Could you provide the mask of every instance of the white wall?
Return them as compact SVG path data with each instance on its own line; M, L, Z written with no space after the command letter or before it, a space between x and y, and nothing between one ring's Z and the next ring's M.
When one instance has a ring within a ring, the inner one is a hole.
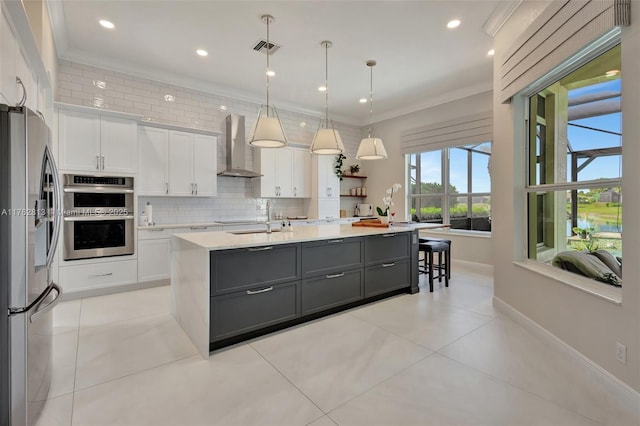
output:
M640 229L635 220L640 214L640 169L636 164L640 154L640 144L636 143L640 135L640 121L636 118L640 107L640 73L640 9L635 1L632 7L632 26L623 29L622 43L623 173L624 201L623 214L625 218L623 248L624 258L624 284L622 288L622 304L617 304L554 279L516 265L512 262L521 258L525 248L524 223L525 218L522 191L524 184L524 142L523 99L514 99L513 104L500 104L498 95L494 96L494 140L492 161L493 183L493 223L494 295L528 317L636 390L640 390L640 357L639 353L640 327L640 291L637 278L640 274ZM538 2L523 2L495 38L496 59L533 21L546 4ZM614 358L616 341L627 345L627 364L623 365ZM500 86L498 59L494 66L494 85L497 94Z
M386 189L395 183L400 183L403 187L400 193L406 193L405 157L400 151L400 143L401 133L405 130L488 111L492 109L492 92L486 92L465 98L378 123L374 127L375 136L382 138L389 157L385 160L367 161L361 161L363 173L368 176L367 183L369 197L366 201L376 206L382 206L382 197L386 195ZM452 258L481 263L491 263L492 239L485 237L467 236L451 233L433 235L438 237L451 239L455 247L452 251ZM395 205L393 209L396 213L396 220L407 220L406 199L401 196L394 198ZM363 129L363 136L366 136L367 129Z

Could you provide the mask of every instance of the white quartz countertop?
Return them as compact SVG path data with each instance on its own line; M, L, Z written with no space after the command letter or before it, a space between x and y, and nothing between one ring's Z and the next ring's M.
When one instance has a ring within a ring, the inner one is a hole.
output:
M366 227L355 227L351 225L336 225L306 226L294 227L292 232L284 232L241 234L233 234L225 231L207 232L200 232L185 234L174 234L173 237L187 241L209 250L218 250L249 247L302 242L320 240L384 234L413 231L413 227L405 225L392 226L388 228Z

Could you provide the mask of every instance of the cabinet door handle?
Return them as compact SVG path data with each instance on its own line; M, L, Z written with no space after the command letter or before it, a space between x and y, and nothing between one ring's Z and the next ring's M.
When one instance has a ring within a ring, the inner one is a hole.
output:
M248 248L249 253L250 252L265 251L273 249L273 246L268 246L266 247Z
M20 85L22 89L23 94L20 100L17 104L18 107L21 107L25 105L27 98L27 91L25 86L23 82L19 76L16 76L16 83Z
M198 226L194 227L190 227L191 230L200 230L207 229L207 227L205 226L197 227Z
M96 159L96 170L100 170L100 158L97 154Z
M107 273L103 274L99 274L91 275L88 277L102 277L111 276L114 274L112 273Z
M341 243L345 240L341 239L338 239L334 240L329 240L326 242L330 244L335 243Z
M343 272L341 273L329 275L326 275L326 278L329 279L341 277L345 275L345 273Z
M385 268L395 266L395 262L391 262L393 263L383 264L382 263L382 267Z
M392 233L388 234L383 234L382 237L395 237L396 235L395 233Z
M259 290L254 291L248 290L246 292L247 295L253 295L268 292L273 290L273 286L272 286Z
M198 193L198 185L199 184L195 183L195 195L199 194Z
M169 186L168 182L165 182L165 193L168 194L169 194Z
M294 187L293 190L293 195L296 196L297 196L297 187Z
M105 158L103 155L101 158L101 165L103 167L101 167L103 171L105 168Z

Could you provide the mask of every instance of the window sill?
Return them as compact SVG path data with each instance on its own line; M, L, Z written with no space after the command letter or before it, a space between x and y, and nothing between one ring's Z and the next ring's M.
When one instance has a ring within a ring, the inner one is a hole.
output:
M435 229L431 230L419 230L422 232L433 234L441 234L444 236L449 235L453 235L466 237L481 238L491 239L491 232L466 230L452 229L445 230L441 229Z
M519 267L555 280L557 282L567 285L605 300L611 303L618 305L622 305L622 296L621 289L587 278L579 276L576 274L553 267L540 264L536 262L526 261L514 261L513 264Z

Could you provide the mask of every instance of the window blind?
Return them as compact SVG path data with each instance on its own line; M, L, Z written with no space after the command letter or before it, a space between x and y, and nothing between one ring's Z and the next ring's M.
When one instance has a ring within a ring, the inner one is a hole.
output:
M631 0L560 0L552 2L533 23L500 58L502 62L500 67L501 81L500 99L504 103L508 103L512 96L548 73L589 44L616 27L630 25L630 14Z
M433 124L403 131L401 135L400 147L402 154L408 154L457 146L475 143L479 143L493 140L493 118L491 112L485 112L476 115L457 118L458 119Z

